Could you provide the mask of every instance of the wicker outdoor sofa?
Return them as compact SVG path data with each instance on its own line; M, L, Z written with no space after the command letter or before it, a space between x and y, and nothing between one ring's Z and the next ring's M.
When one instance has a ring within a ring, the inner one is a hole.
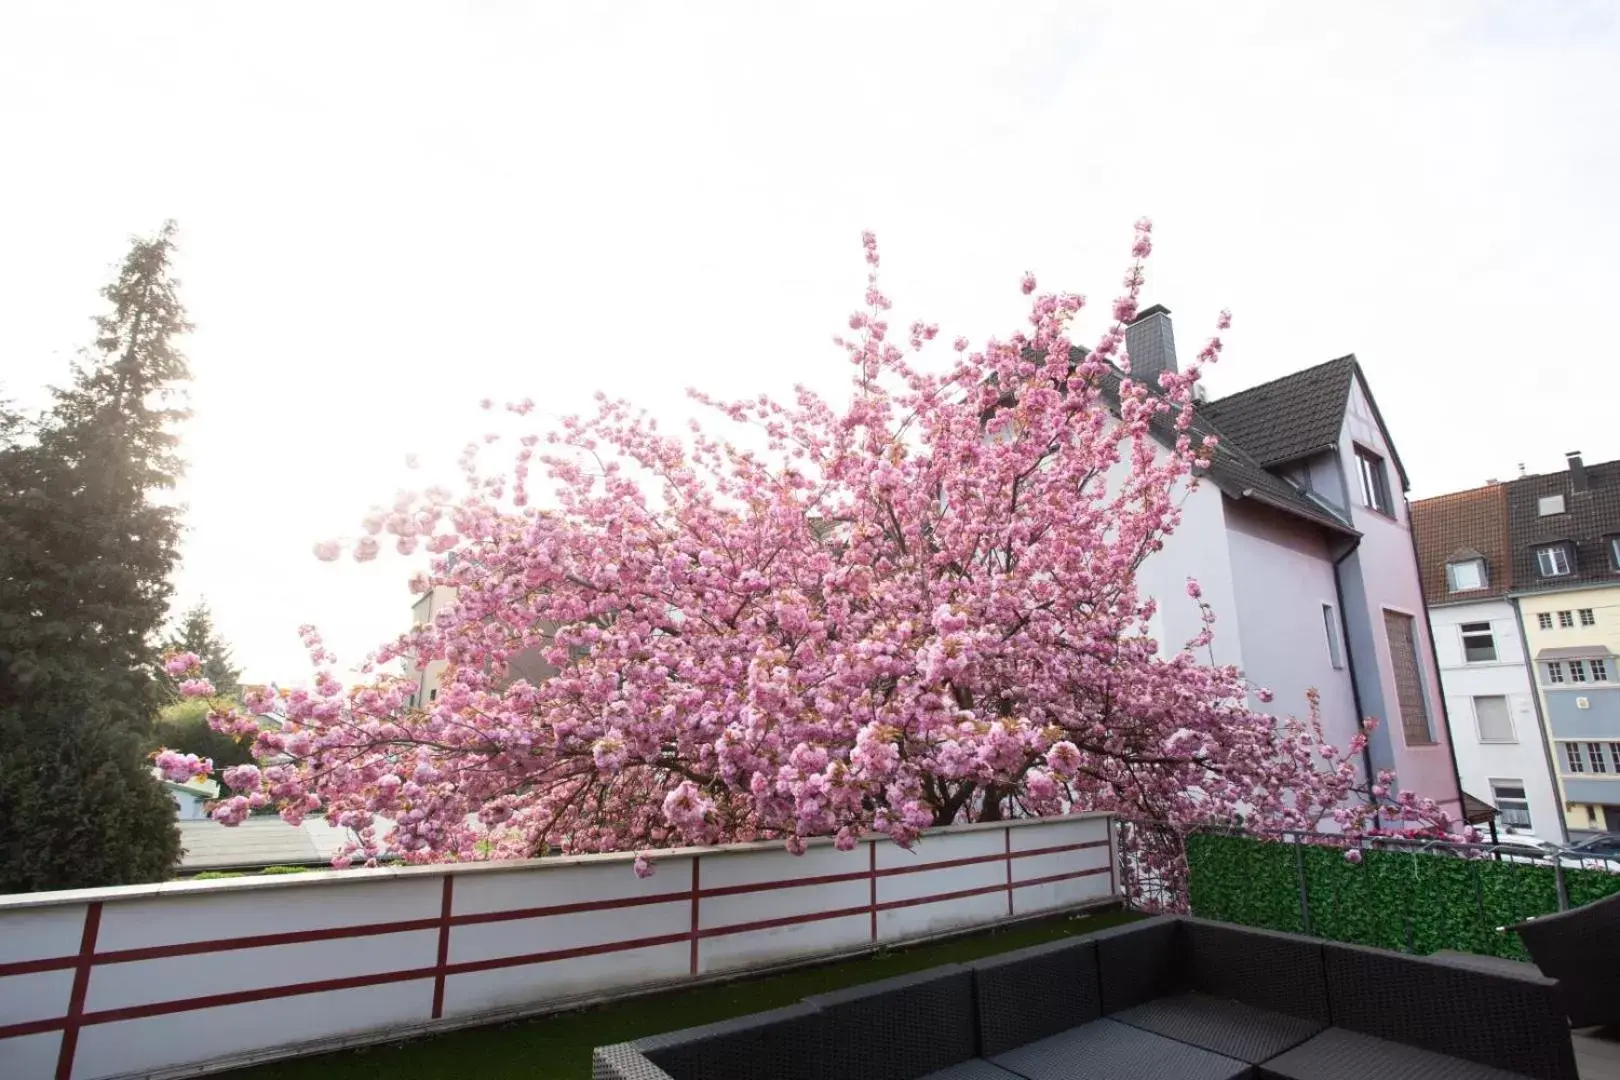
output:
M1577 1080L1574 1052L1557 983L1534 972L1511 974L1480 971L1438 960L1184 918L1160 917L1074 938L808 998L798 1005L595 1050L592 1080L1232 1080L1251 1077L1290 1080Z
M1582 1027L1620 1022L1620 893L1571 910L1526 921L1514 927L1541 973L1560 981L1571 1026Z

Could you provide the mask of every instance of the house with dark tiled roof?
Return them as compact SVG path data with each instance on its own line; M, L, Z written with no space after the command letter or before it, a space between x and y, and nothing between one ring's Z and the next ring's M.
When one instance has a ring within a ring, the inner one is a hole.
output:
M1328 737L1343 745L1367 716L1379 719L1362 765L1370 773L1393 768L1401 785L1429 796L1460 816L1462 803L1406 504L1407 474L1358 360L1348 355L1226 397L1197 404L1194 428L1219 440L1200 487L1185 500L1181 527L1138 573L1141 588L1161 601L1153 633L1173 647L1197 634L1197 608L1177 599L1188 576L1196 578L1220 620L1212 660L1242 666L1250 680L1275 692L1272 709L1303 713L1308 690L1317 692ZM1155 304L1142 312L1126 331L1130 377L1157 386L1157 375L1177 367L1170 311Z
M1464 791L1488 801L1497 810L1498 835L1507 834L1529 841L1565 841L1564 815L1551 764L1551 746L1544 733L1539 702L1511 594L1518 579L1516 552L1509 533L1509 484L1493 483L1412 503L1412 520L1454 751Z
M1516 607L1551 751L1552 767L1563 805L1567 830L1572 840L1602 832L1620 832L1620 460L1588 466L1577 451L1568 455L1566 468L1550 473L1520 477L1507 484L1508 555L1512 563L1510 596Z

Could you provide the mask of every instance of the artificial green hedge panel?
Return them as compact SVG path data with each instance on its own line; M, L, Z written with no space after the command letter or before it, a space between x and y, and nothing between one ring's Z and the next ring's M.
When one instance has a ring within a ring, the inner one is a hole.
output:
M1326 846L1298 845L1235 836L1194 834L1186 839L1190 911L1199 916L1246 925L1313 934L1333 940L1424 954L1446 949L1521 959L1526 957L1517 935L1498 929L1558 910L1556 870L1549 866L1392 850L1364 850L1360 864L1347 861L1342 850ZM1577 906L1620 892L1620 875L1597 870L1565 869L1565 885L1571 906Z

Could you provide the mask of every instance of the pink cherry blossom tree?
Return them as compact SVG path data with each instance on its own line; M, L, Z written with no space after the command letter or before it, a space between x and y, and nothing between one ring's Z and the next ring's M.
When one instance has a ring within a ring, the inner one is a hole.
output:
M377 653L364 685L342 686L314 629L304 635L318 668L313 688L284 699L285 726L265 731L244 712L216 710L213 725L252 738L260 765L231 769L216 818L230 824L271 803L291 822L313 812L358 831L361 857L377 853L376 820L394 822L388 846L414 860L526 857L545 851L635 850L774 837L801 851L806 837L833 836L844 849L872 830L910 845L927 826L1094 809L1171 824L1235 821L1275 828L1368 830L1370 806L1406 828L1443 829L1451 824L1435 803L1357 778L1362 735L1343 748L1325 745L1314 699L1296 716L1258 712L1250 702L1271 700L1235 669L1201 661L1216 624L1194 581L1173 601L1200 605L1204 630L1190 642L1161 644L1148 635L1156 600L1138 593L1136 570L1162 548L1215 445L1196 428L1192 388L1223 346L1212 336L1186 371L1163 373L1152 386L1130 379L1124 327L1136 315L1151 227L1140 221L1122 291L1089 351L1070 341L1082 296L1039 292L1028 274L1029 328L938 360L933 324L891 328L874 237L863 237L870 283L841 346L853 377L852 396L840 407L801 387L790 402L693 397L749 433L728 442L695 425L684 440L622 401L599 396L595 413L522 438L510 475L479 472L477 443L464 455L465 493L429 489L372 514L350 549L358 560L375 558L385 533L404 555L425 547L434 559L412 587L452 586L456 602ZM399 660L449 662L437 700L413 707L408 682L378 672ZM539 651L557 671L539 682L511 677L512 658ZM200 766L177 755L160 763L178 772ZM333 559L344 545L328 540L316 554ZM1173 864L1170 849L1142 857Z

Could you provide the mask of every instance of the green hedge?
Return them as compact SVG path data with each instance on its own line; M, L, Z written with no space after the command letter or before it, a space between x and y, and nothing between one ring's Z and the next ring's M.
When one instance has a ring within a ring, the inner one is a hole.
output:
M1423 954L1449 949L1521 959L1526 958L1517 935L1497 932L1496 928L1558 911L1556 873L1551 866L1391 850L1364 850L1361 864L1349 863L1340 849L1235 836L1194 834L1186 841L1191 912L1202 917ZM1597 870L1565 869L1565 884L1570 903L1576 906L1620 892L1620 875ZM1301 904L1302 880L1306 905Z

